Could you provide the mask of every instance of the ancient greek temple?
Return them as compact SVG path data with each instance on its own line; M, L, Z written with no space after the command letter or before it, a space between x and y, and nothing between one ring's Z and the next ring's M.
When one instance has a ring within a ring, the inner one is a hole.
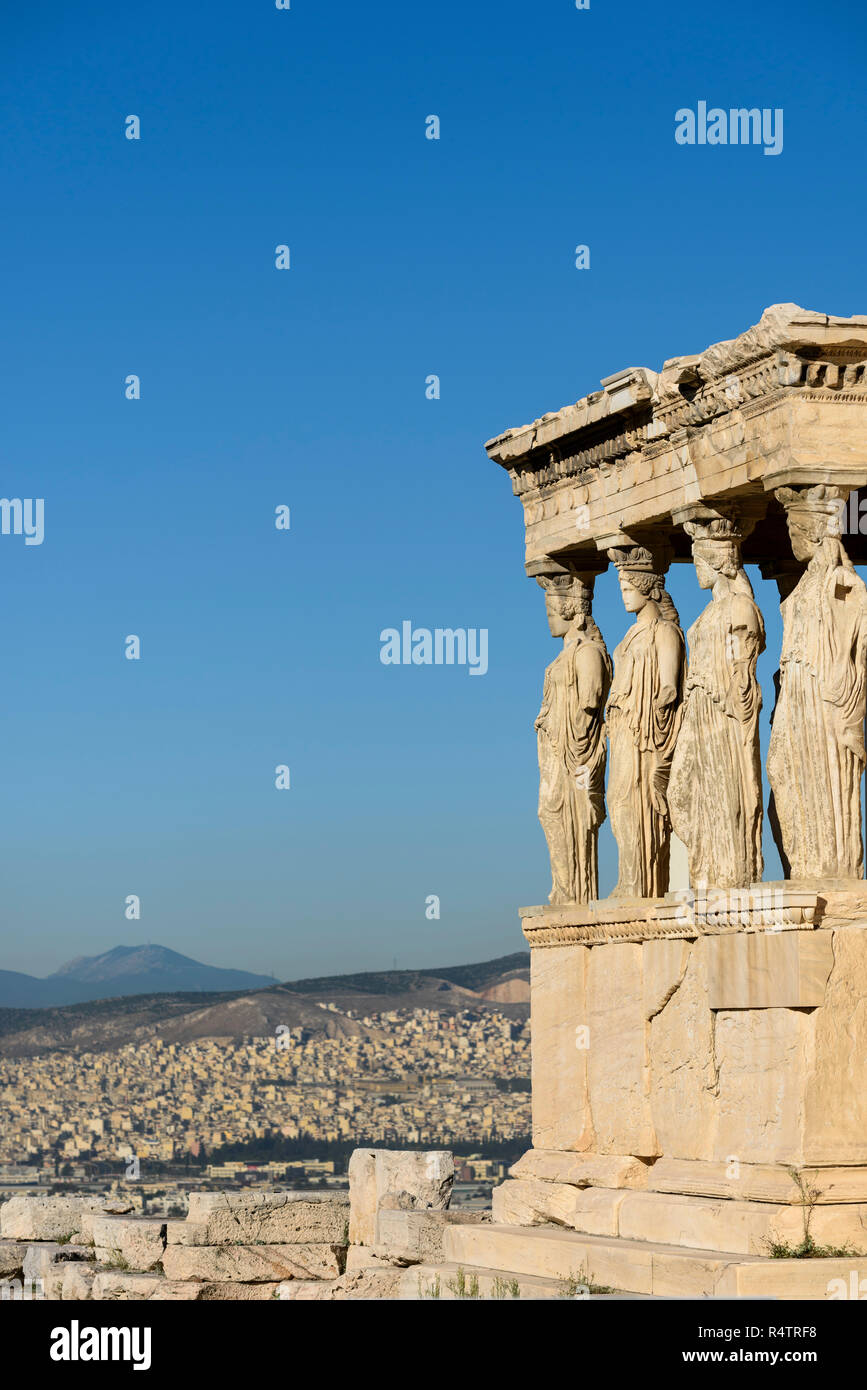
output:
M532 957L533 1146L496 1194L492 1241L553 1221L585 1236L586 1269L595 1281L638 1292L822 1297L839 1264L867 1276L867 885L864 880L862 783L867 692L867 588L853 566L867 559L851 492L867 486L867 317L840 318L777 304L741 336L651 370L635 367L608 377L586 398L490 440L486 451L507 473L525 512L525 572L539 583L557 655L543 675L536 730L540 772L539 816L551 856L549 902L520 910ZM755 666L766 642L762 610L744 566L777 586L783 630L776 689L759 690ZM633 622L613 653L593 617L594 584L610 566ZM665 583L672 563L690 565L708 603L686 635ZM598 897L597 836L607 815L618 849L618 881L609 898ZM769 1259L772 1246L800 1248L803 1242L864 1256ZM767 815L785 878L763 882L762 831ZM766 767L759 748L761 700L774 711Z

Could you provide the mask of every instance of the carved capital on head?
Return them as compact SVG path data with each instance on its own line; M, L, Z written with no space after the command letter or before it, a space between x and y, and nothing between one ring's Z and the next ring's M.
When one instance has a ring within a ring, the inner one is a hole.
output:
M605 538L605 549L608 557L617 567L619 571L641 574L655 574L662 580L674 557L674 551L669 534L660 532L645 532L630 534L621 531Z
M572 573L553 574L549 573L535 576L537 582L546 594L568 601L579 612L587 613L591 612L595 575L583 576Z
M737 508L733 506L721 511L705 507L694 509L697 514L693 519L682 519L681 524L692 542L692 552L695 560L703 560L714 570L733 579L742 569L741 543L751 527L749 523L745 525Z
M823 534L839 534L842 509L848 499L849 491L847 487L819 483L811 486L799 487L782 486L774 490L775 497L784 507L788 518L795 518L797 524L802 524L802 519L808 519L822 529Z
M651 550L638 544L627 548L612 548L607 551L609 559L621 570L645 573L659 573L655 558Z
M627 545L619 545L608 548L607 553L609 558L617 567L624 599L629 589L638 590L642 595L660 605L666 619L679 624L678 615L672 600L665 588L665 574L673 556L673 549L667 537L661 542L641 540Z
M829 541L837 559L846 556L839 539L844 529L845 510L848 500L848 487L819 483L811 486L795 487L782 486L775 489L775 496L784 508L793 552L797 561L809 561L818 550L827 549Z

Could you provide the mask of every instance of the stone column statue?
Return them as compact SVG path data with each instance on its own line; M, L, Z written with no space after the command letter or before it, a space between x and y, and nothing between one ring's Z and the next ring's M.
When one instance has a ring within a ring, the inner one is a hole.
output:
M599 826L605 818L604 795L605 764L604 707L611 681L611 662L602 637L591 613L594 575L567 569L562 573L539 576L538 581L546 593L546 608L551 635L563 641L562 649L545 671L542 707L536 720L540 777L539 816L549 848L553 884L549 899L552 904L586 902L598 896L597 839Z
M788 878L864 877L860 786L865 764L864 725L867 696L867 587L854 570L840 540L841 508L849 492L846 488L819 486L776 489L775 496L784 505L794 558L808 564L803 576L782 603L783 629L779 699L774 714L767 767L775 804L775 835Z
M669 780L668 799L673 830L687 844L691 886L746 887L762 879L762 783L759 738L760 689L756 677L756 661L765 645L764 624L740 558L741 529L734 517L719 516L702 522L686 521L683 527L693 540L693 558L700 588L712 590L712 599L688 632L689 660L681 722Z
M608 808L619 853L619 878L612 897L659 897L667 891L669 875L670 822L667 801L668 781L679 725L685 661L683 636L674 604L665 589L661 566L650 550L636 545L627 550L609 549L609 557L617 564L624 607L637 618L614 653L614 675L607 710L611 763L608 790Z

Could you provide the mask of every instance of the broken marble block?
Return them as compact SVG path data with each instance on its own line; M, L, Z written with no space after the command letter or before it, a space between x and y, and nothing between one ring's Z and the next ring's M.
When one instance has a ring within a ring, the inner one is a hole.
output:
M155 1269L162 1257L165 1244L166 1222L158 1218L98 1215L90 1219L95 1258L100 1264L145 1272Z
M372 1245L376 1243L376 1214L382 1209L409 1211L442 1211L448 1207L454 1180L454 1163L452 1154L447 1151L404 1151L357 1149L352 1154L349 1167L351 1215L349 1233L350 1241L355 1244Z

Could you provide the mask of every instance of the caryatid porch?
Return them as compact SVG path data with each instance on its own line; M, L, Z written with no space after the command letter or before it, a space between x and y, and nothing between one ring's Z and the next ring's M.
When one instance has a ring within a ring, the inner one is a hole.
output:
M867 539L849 525L849 491L867 486L867 317L839 319L782 304L737 338L665 363L661 372L633 368L604 379L600 392L488 442L488 455L507 470L526 514L526 572L544 587L551 631L564 645L546 673L539 719L540 816L552 857L550 903L521 911L532 954L533 1146L495 1195L495 1221L511 1227L552 1222L600 1238L598 1280L645 1292L678 1291L652 1287L653 1258L635 1260L635 1283L625 1283L625 1240L722 1253L718 1272L698 1280L698 1292L781 1291L761 1280L768 1240L799 1242L804 1233L803 1183L816 1190L809 1231L815 1242L867 1252L867 886L864 882L861 794L867 685L867 590L852 566L867 559ZM768 801L759 757L756 659L765 642L762 617L743 567L751 562L780 587L784 635L768 769L771 823L786 872L785 881L762 885L761 822ZM616 564L625 605L637 618L611 660L592 614L594 578ZM672 561L692 562L710 601L689 634L689 658L664 575ZM596 837L607 806L619 849L619 880L610 899L596 898ZM688 847L691 891L667 892L671 828ZM801 1260L795 1294L823 1296L831 1265Z

